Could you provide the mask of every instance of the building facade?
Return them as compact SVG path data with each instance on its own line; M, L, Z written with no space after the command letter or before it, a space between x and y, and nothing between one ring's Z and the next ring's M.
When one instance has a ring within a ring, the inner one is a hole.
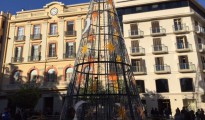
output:
M137 0L135 1L119 0L116 3L118 14L122 24L124 36L129 53L136 81L137 87L140 93L143 103L149 114L152 108L157 108L162 115L166 108L170 109L174 116L176 107L181 108L186 105L189 109L195 110L198 108L205 108L204 86L205 76L204 72L205 68L204 66L205 62L204 46L205 42L205 9L194 0Z
M127 1L117 0L116 5L129 55L131 60L138 90L142 99L142 101L149 114L152 108L157 108L161 112L166 108L170 109L174 115L176 108L186 106L191 109L195 110L198 108L205 108L205 99L204 95L205 83L205 46L204 48L205 40L205 9L194 0L145 0ZM52 2L39 9L19 12L11 17L8 37L7 41L6 54L4 65L3 77L1 87L3 92L12 92L19 89L19 85L26 82L37 83L42 91L42 95L35 109L41 111L60 112L66 93L66 89L73 70L74 61L81 36L85 18L88 11L88 4L66 5L60 2ZM9 102L4 96L0 100L0 109L6 107Z
M6 46L5 46L7 39L7 35L8 31L7 33L8 29L7 30L8 26L8 20L9 20L11 15L8 13L6 13L2 11L0 11L0 74L1 72L0 77L0 85L1 85L2 81L3 74L2 72L4 67L3 65L3 61L6 59L4 58L5 54ZM2 98L3 94L1 87L1 86L0 87L0 99ZM0 110L1 111L2 111L1 107Z
M60 2L55 1L45 5L42 9L30 10L27 11L23 10L15 15L11 15L11 19L9 22L10 25L8 38L6 57L4 65L4 74L2 84L1 86L3 91L6 93L11 92L18 90L20 85L27 82L31 83L38 84L41 90L42 94L40 99L36 107L36 111L45 111L51 113L60 112L65 96L67 92L67 86L73 70L74 61L76 56L76 49L81 38L81 32L83 28L84 24L84 19L87 13L89 4L83 4L69 5L67 6ZM8 100L4 99L1 99L0 103L5 103L1 107L2 109L10 104Z

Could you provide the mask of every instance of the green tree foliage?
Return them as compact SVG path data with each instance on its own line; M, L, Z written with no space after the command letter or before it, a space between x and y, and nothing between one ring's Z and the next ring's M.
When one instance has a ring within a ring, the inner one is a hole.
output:
M30 84L25 84L21 86L19 90L15 93L10 95L9 96L10 101L17 107L23 108L26 109L33 109L37 103L40 97L40 90L38 89L39 88Z

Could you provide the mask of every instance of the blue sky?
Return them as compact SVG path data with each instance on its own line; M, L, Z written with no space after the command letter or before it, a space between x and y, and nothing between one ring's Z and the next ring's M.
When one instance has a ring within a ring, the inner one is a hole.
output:
M0 0L0 11L11 12L13 14L14 14L18 11L21 11L22 8L28 10L41 8L46 4L53 1L54 0ZM57 0L61 2L62 2L66 5L72 4L83 3L91 1L89 0ZM196 0L201 4L205 7L205 0Z

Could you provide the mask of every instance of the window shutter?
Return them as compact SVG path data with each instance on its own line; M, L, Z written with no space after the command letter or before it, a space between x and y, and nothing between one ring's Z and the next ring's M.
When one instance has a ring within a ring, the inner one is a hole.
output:
M15 50L15 58L18 57L18 47L16 47Z
M35 55L34 54L34 46L32 44L31 51L31 56Z
M49 56L53 55L52 54L52 44L49 44Z
M41 56L41 45L39 45L39 56Z
M23 50L22 49L24 48L20 47L19 48L19 53L18 53L20 58L21 56L22 58Z
M73 54L75 57L76 53L76 42L74 42L73 45Z

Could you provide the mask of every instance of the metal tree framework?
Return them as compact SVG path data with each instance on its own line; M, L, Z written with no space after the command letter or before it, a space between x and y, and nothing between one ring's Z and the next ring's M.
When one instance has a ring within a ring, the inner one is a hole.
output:
M68 89L66 98L61 115L61 120L115 120L141 120L143 116L143 110L138 92L136 87L135 82L131 68L128 54L126 48L124 39L123 39L116 10L114 4L112 0L91 0L88 13L86 18L86 22L84 30L82 34L82 39L80 42L78 51L77 56L75 62L74 70Z

